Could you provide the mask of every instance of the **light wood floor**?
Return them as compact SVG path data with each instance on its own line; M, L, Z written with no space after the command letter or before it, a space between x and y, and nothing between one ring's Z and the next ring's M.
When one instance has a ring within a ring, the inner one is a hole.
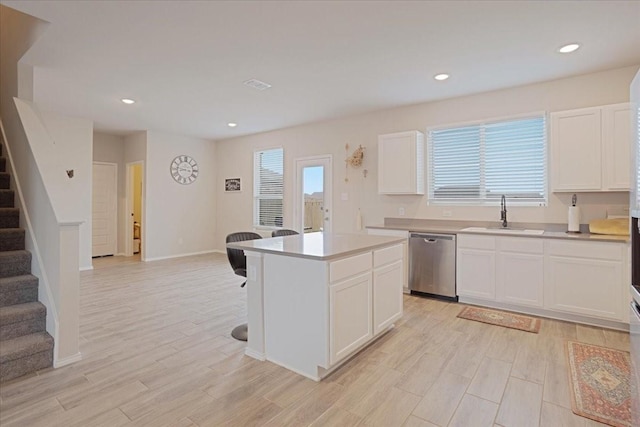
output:
M243 279L233 275L224 255L217 254L145 263L118 262L117 258L94 260L95 270L81 273L81 349L83 360L67 367L47 370L0 386L0 426L22 426L247 426L258 425L281 426L494 426L596 426L601 424L571 414L565 343L569 339L628 350L628 334L545 319L538 335L455 318L463 306L405 295L405 313L394 329L322 382L316 383L268 362L259 362L243 355L244 344L229 337L232 328L245 320L245 290L238 287Z

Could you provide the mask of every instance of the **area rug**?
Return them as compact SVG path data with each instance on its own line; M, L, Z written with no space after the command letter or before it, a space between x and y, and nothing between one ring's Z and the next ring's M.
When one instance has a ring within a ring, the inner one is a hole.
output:
M599 422L618 427L632 427L631 408L631 383L630 356L628 352L587 344L568 341L568 355L572 395L572 409L576 414Z
M475 307L465 307L458 315L457 317L509 328L511 328L534 333L538 333L540 328L540 319L513 313L490 309Z

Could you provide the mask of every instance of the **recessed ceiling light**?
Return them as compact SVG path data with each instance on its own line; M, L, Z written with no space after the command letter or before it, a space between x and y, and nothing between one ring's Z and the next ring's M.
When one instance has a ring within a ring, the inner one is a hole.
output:
M121 99L122 102L126 104L134 104L135 102L134 100L126 98Z
M228 125L230 127L236 127L237 125L237 123L231 122L229 122Z
M449 75L445 73L441 73L434 76L434 80L435 79L439 81L443 81L449 78Z
M558 52L561 53L570 53L575 51L580 48L580 45L576 43L571 43L573 44L568 44L558 49Z

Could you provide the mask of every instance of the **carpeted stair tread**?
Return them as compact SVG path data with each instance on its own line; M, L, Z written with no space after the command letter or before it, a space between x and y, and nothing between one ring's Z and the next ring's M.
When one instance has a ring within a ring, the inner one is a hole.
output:
M21 289L25 287L38 287L38 278L30 274L25 274L23 275L7 277L0 278L0 293L12 291Z
M0 228L0 251L6 251L25 250L25 230L21 228Z
M29 274L31 271L31 252L24 250L18 250L14 251L6 251L0 252L0 278Z
M18 208L6 207L0 209L0 228L18 228L19 226L20 212Z
M9 189L10 187L10 177L9 173L5 172L0 172L0 189Z
M0 207L14 207L14 192L13 190L5 189L0 189Z
M38 278L30 274L15 276L0 278L0 307L10 306L16 304L22 304L30 302L34 302L38 300L38 286L39 282Z
M46 332L39 332L8 340L2 341L2 345L0 345L0 365L7 362L29 356L32 354L47 351L53 349L53 338Z
M11 339L30 334L44 331L46 327L46 310L45 306L38 302L27 303L14 305L4 307L0 307L0 345L5 340Z
M5 307L0 307L0 327L21 321L42 317L46 315L46 308L41 302L30 302L28 303L18 304Z

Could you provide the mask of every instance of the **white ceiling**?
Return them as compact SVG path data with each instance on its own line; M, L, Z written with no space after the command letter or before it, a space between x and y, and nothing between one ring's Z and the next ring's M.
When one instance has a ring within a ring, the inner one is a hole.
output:
M640 64L640 1L372 1L280 1L276 2L258 1L28 1L1 0L1 3L52 23L24 60L35 66L35 100L43 109L94 120L96 130L121 134L148 129L212 139L222 139L408 104L424 102L636 64ZM251 77L273 84L272 88L262 92L242 85ZM584 46L574 54L560 55L555 49L572 41ZM443 83L431 78L439 72L450 72L451 78ZM138 100L132 107L119 102L124 96ZM239 124L233 129L226 126L231 120Z

